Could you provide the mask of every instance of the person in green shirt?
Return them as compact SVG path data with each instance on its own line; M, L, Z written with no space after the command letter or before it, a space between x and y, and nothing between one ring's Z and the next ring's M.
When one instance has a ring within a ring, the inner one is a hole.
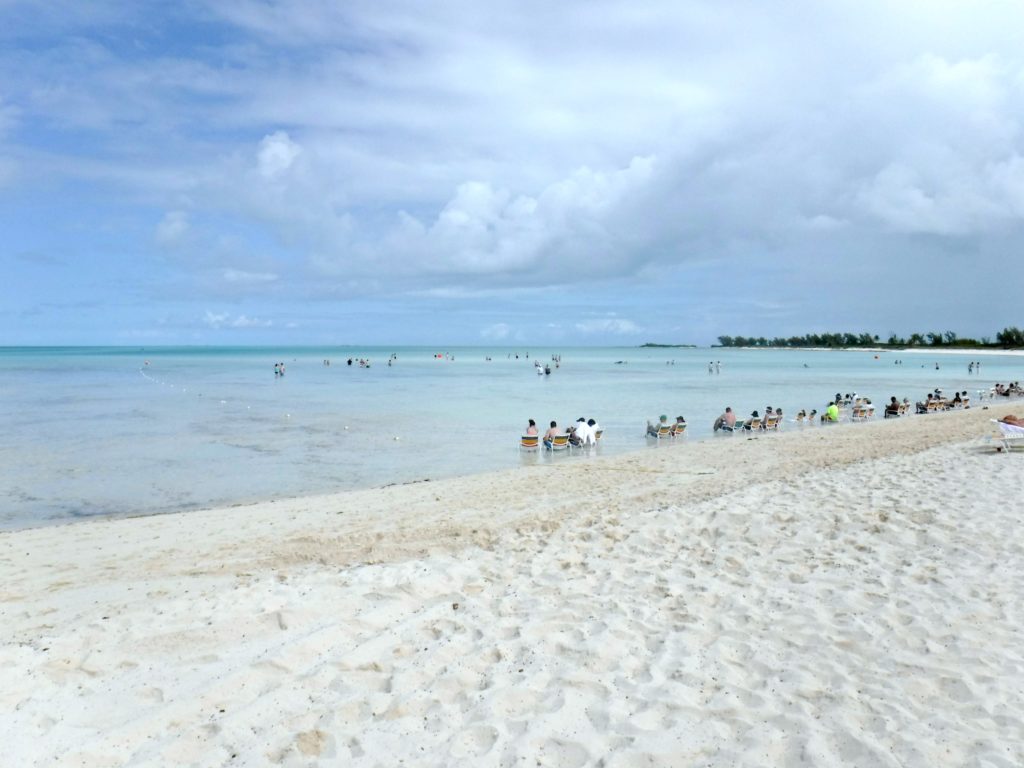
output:
M839 422L839 410L835 402L836 401L830 401L829 405L825 413L821 417L821 422Z

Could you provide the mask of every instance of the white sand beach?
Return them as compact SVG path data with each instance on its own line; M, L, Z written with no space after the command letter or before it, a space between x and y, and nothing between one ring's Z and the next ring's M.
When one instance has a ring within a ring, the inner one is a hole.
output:
M155 517L104 520L0 534L0 763L12 766L694 766L1019 766L1024 764L1023 453L998 453L980 441L993 417L1022 410L1018 403L987 408L712 441L661 445L618 457L571 457L504 472L335 495Z

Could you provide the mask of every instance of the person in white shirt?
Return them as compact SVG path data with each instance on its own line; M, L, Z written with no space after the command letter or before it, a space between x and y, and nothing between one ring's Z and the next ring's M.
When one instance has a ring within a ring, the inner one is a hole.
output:
M592 428L582 416L574 425L575 429L573 436L574 438L573 442L578 445L593 444L597 442Z

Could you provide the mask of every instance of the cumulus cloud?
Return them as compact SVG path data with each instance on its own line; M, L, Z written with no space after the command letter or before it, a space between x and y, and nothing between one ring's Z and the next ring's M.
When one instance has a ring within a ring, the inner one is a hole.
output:
M266 178L274 178L286 173L301 152L301 147L290 139L287 132L279 131L264 137L260 144L257 159L259 173Z
M545 187L534 195L516 194L480 180L462 183L433 220L425 223L403 212L395 226L370 247L361 249L377 257L406 262L406 270L468 278L483 275L491 279L502 277L539 282L559 282L581 275L595 277L617 272L621 261L634 259L636 255L622 246L635 236L621 213L639 196L644 198L654 162L652 158L633 158L625 168L602 172L583 167Z

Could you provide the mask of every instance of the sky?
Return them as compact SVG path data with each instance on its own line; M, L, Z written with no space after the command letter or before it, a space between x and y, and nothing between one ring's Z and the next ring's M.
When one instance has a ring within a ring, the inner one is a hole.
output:
M152 2L0 1L0 344L428 344L561 345L710 344L720 335L784 336L829 330L906 335L916 331L992 337L1006 325L1022 325L1024 218L1024 6L1018 2L853 1L769 3L746 0L646 2L347 2L335 0L239 0Z

